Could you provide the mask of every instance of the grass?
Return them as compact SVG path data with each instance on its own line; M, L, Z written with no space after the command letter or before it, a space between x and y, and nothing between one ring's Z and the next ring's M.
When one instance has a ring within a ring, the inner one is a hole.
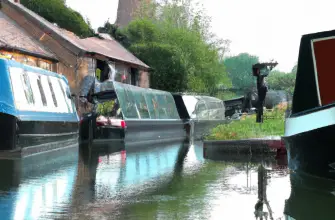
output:
M256 123L256 115L243 115L239 121L233 121L228 124L222 124L214 128L207 137L204 138L207 140L235 140L242 139L257 138L269 136L283 136L284 132L285 112L287 108L287 103L282 103L277 106L271 111L264 113L264 121L262 124Z

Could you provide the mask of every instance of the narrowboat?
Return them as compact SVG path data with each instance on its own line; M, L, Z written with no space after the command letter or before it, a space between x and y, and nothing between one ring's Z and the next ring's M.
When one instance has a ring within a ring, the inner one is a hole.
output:
M121 146L129 147L159 143L184 140L186 137L185 123L179 116L172 94L168 92L129 85L110 80L100 83L92 76L88 76L84 79L81 91L81 96L86 99L89 103L93 103L93 108L87 113L82 115L80 122L80 135L82 143L89 142L96 146L101 145L103 147L116 144Z
M227 123L230 121L226 120L225 113L225 109L224 102L220 99L208 96L204 96L184 94L173 94L175 101L180 117L185 121L190 124L190 136L195 140L201 140L203 136L207 134L211 129L220 124Z
M78 142L78 138L79 120L69 87L67 79L63 76L46 70L21 64L15 61L6 59L0 59L0 91L0 120L1 124L0 141L0 151L2 155L14 153L22 156L43 151L52 150L56 148L71 146Z
M335 30L304 35L301 39L295 87L292 102L292 107L291 112L285 123L285 133L284 138L288 154L289 167L294 170L305 172L310 174L333 179L335 178L335 117L335 95L334 88L335 74L334 76L335 67L333 63L333 57L335 54Z
M231 117L235 114L237 113L241 113L242 111L244 101L245 103L245 98L243 95L242 97L234 98L235 99L224 100L225 114L226 117Z

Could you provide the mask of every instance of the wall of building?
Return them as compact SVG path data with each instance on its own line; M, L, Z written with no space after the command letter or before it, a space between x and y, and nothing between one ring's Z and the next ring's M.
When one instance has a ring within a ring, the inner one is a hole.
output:
M0 50L0 54L4 55L8 55L12 57L12 60L14 60L20 63L28 65L37 67L51 71L53 71L56 67L58 65L53 63L53 62L43 59L19 53L6 50Z
M68 50L50 35L44 32L41 27L34 24L21 14L17 11L13 9L7 4L3 3L1 9L5 14L16 22L21 27L35 39L40 41L44 46L48 48L58 57L59 61L57 68L53 68L54 72L60 73L67 77L71 87L71 90L76 91L74 79L75 79L75 74L74 72L77 61L77 56Z
M148 72L146 71L141 71L143 70L139 71L139 86L145 88L149 88L150 86L150 76Z

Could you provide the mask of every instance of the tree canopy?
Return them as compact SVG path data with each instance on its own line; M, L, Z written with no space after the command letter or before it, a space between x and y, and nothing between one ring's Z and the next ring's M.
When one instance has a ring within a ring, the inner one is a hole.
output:
M153 71L150 75L152 88L160 89L175 92L181 92L185 91L194 92L208 93L212 94L218 84L224 84L231 87L231 82L225 70L224 65L221 61L223 53L227 48L227 42L221 40L217 40L209 30L209 25L207 17L203 15L201 10L197 11L192 7L191 0L183 1L184 4L180 4L181 0L174 0L161 5L155 4L146 5L140 8L136 18L124 30L115 30L114 26L107 23L100 30L109 33L118 40L124 45L140 59L152 67Z
M257 56L251 55L247 53L241 53L236 56L232 56L227 58L224 60L224 64L228 73L230 78L231 78L233 87L239 89L249 89L254 87L255 85L255 77L253 77L252 72L252 65L257 63L259 62L259 58Z
M89 21L86 22L80 13L66 6L65 1L66 0L21 0L21 4L33 11L47 20L52 23L56 23L60 27L70 31L81 37L89 37L94 35L94 31L90 26Z
M267 82L270 89L277 90L284 90L290 94L293 94L295 84L296 74L296 66L295 66L290 73L287 73L275 70L271 72L267 78Z

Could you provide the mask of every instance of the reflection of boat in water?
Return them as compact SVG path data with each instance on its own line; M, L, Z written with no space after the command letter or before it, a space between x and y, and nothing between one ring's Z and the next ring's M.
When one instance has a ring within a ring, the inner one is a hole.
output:
M1 177L0 186L0 219L8 220L13 219L21 220L32 219L40 219L44 217L47 219L53 219L46 216L53 212L61 212L71 198L71 195L76 177L78 158L78 147L74 148L63 150L27 157L20 160L0 160L0 173Z
M220 124L229 122L225 118L225 107L223 101L219 99L213 97L205 96L194 95L180 94L173 94L179 114L181 118L191 123L191 135L194 140L199 140L205 135L209 133L211 129Z
M18 154L40 152L70 145L76 144L78 139L78 118L75 106L72 100L67 80L61 75L35 67L24 65L11 60L0 59L0 90L0 120L1 124L0 141L0 150L10 152L16 151Z
M186 138L186 132L183 121L179 116L173 97L171 93L152 89L147 89L111 81L105 81L94 85L93 99L94 107L93 111L83 117L81 123L81 136L82 140L92 140L94 144L103 143L108 143L114 141L126 142L129 147L135 142L137 146L141 144L145 145L165 142L180 141ZM84 95L89 93L87 89Z
M296 173L290 174L291 184L291 193L290 198L286 200L285 205L285 209L284 213L288 219L305 220L313 220L317 219L328 220L334 219L335 213L334 206L335 208L335 195L334 191L335 187L335 182L332 180L323 179L310 176L306 175L299 175Z
M176 167L182 167L197 161L197 156L196 147L192 147L182 156L184 148L189 147L181 142L178 144L165 144L145 150L144 149L111 154L104 154L95 151L91 152L85 150L81 150L82 157L90 158L88 163L97 167L94 176L96 199L102 199L102 197L116 196L121 192L123 197L138 193L139 188L144 189L148 186L152 187L156 184L161 184L172 176L175 171ZM187 159L187 163L183 160L179 161L180 156L184 160L184 155ZM192 169L193 173L198 169ZM186 163L184 164L177 164L179 163Z
M333 73L335 69L332 58L335 51L335 31L322 32L304 35L301 40L295 88L292 105L292 113L286 120L284 141L285 139L289 158L289 165L291 169L302 171L315 175L328 178L335 178L334 166L335 162L335 138L334 134L335 128L335 96L333 83L335 79Z

